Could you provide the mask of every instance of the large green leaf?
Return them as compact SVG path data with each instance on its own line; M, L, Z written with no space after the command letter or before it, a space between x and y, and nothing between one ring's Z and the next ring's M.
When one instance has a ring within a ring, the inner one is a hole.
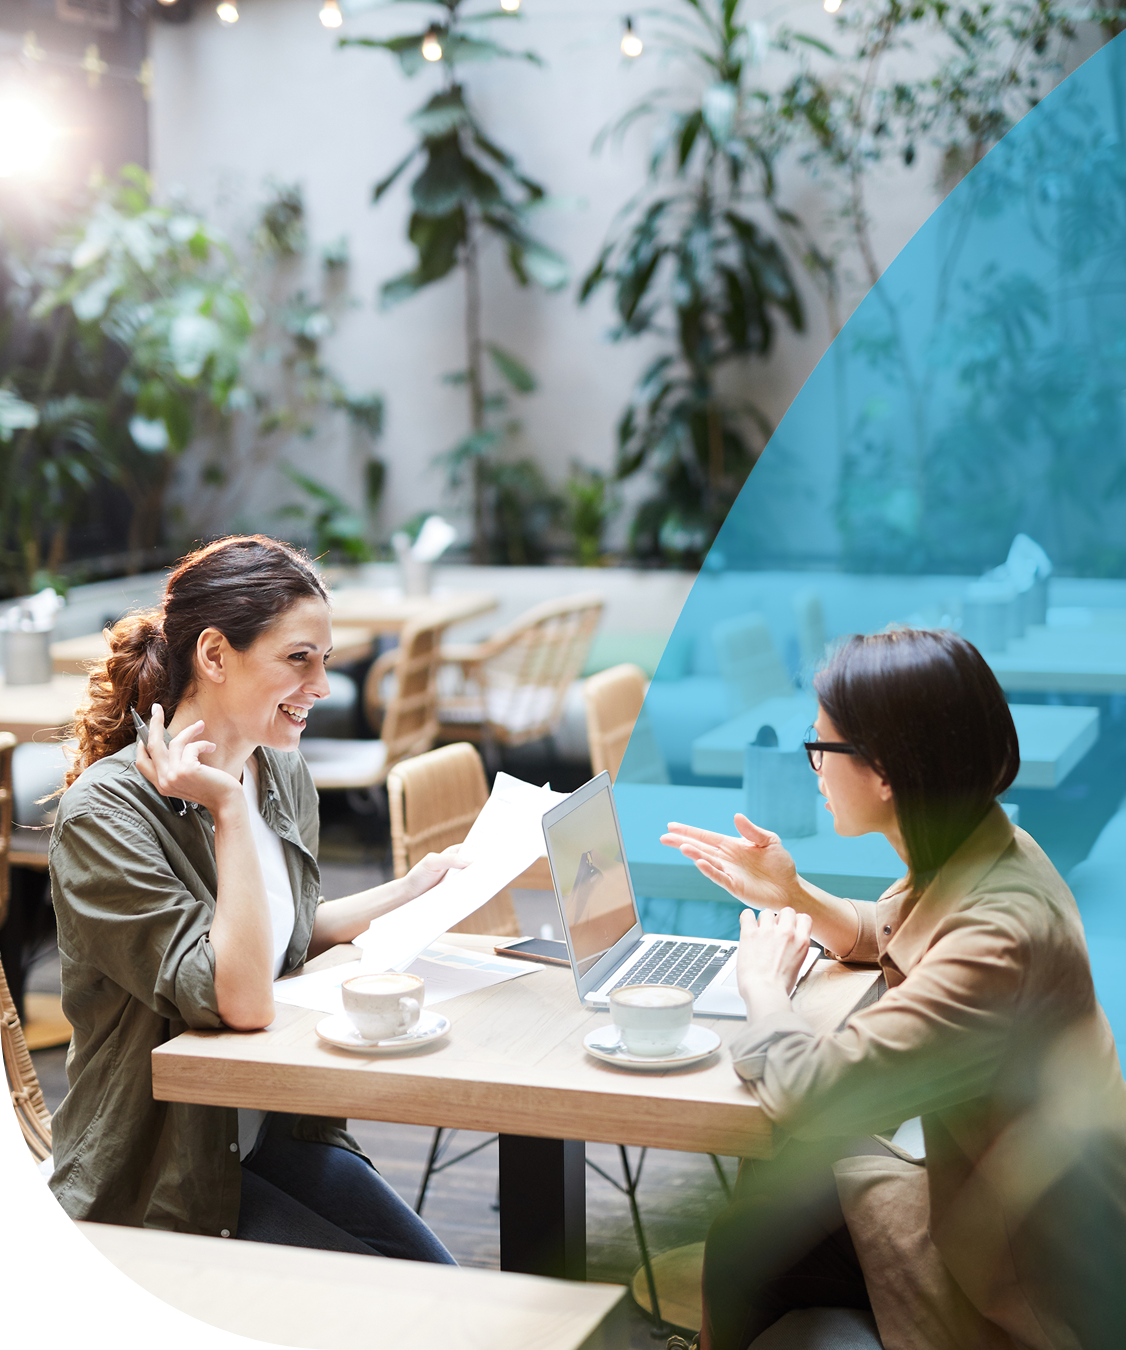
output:
M422 215L440 217L448 215L458 206L473 203L485 210L504 200L498 182L464 153L457 132L448 136L428 143L428 160L425 168L412 184L411 193L417 212Z
M528 394L536 389L536 381L530 370L511 354L496 344L489 343L487 349L498 372L517 393Z
M393 168L389 174L375 185L372 192L372 200L373 204L378 202L416 157L420 151L416 146Z
M442 91L432 97L426 104L406 120L427 140L444 137L470 122L470 116L464 102L460 85L451 89Z

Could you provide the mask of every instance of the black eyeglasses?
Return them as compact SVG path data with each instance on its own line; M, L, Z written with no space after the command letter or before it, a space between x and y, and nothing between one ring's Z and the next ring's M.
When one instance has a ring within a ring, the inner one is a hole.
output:
M828 742L817 739L816 729L810 725L803 739L804 746L811 768L816 773L820 773L823 761L823 753L827 752L855 755L859 752L851 744L840 742Z

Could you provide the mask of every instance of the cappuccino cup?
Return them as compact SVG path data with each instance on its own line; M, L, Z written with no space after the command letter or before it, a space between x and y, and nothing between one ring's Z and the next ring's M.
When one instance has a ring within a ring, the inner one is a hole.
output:
M419 1019L424 997L424 981L420 977L404 973L388 972L357 975L344 981L341 987L344 1012L363 1039L374 1042L406 1034L415 1027Z
M610 1011L614 1023L618 1028L626 1049L632 1054L643 1056L661 1056L673 1053L684 1039L692 1020L694 997L690 990L675 986L651 984L635 984L613 990L609 996Z

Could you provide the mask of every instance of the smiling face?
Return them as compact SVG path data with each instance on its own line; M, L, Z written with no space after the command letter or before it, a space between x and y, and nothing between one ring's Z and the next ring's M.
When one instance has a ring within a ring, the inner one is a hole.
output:
M283 751L297 750L308 710L329 691L324 662L331 649L331 627L327 605L317 597L298 600L243 652L234 651L220 634L210 644L201 638L201 670L200 692L207 691L210 707L204 714L210 739L225 739L220 722L242 741ZM212 668L209 658L218 657L218 669Z
M825 752L818 778L820 791L826 797L826 808L833 814L835 830L839 835L851 837L873 832L885 833L894 843L899 834L894 802L889 784L858 755ZM818 715L813 725L819 740L840 743L846 740L819 706Z

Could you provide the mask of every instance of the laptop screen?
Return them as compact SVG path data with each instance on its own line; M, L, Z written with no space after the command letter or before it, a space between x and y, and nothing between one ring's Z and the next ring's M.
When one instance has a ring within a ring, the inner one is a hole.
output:
M577 803L559 819L545 826L577 976L584 974L612 947L639 921L619 837L610 789L606 788Z

